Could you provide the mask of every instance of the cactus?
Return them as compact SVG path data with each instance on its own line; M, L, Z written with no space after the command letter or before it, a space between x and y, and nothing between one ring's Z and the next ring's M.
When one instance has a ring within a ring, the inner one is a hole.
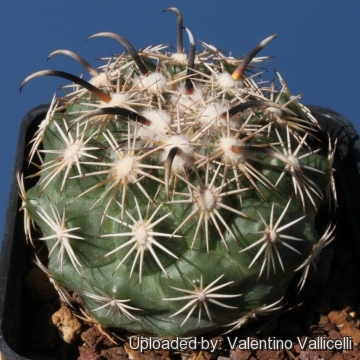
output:
M66 289L81 296L89 312L103 326L124 329L130 332L160 336L191 336L214 330L223 333L238 329L257 316L273 313L281 308L285 292L294 276L298 276L300 290L318 254L333 239L334 227L330 224L320 235L316 230L315 219L320 207L331 201L331 208L337 207L331 167L335 144L323 145L319 140L321 129L309 110L298 102L300 96L291 96L285 82L277 71L278 87L275 81L264 82L257 67L268 57L255 58L256 54L274 39L273 35L260 42L248 55L239 60L223 54L213 46L201 41L203 49L197 53L192 33L186 28L190 44L189 53L183 53L181 13L175 8L167 8L178 16L177 53L172 53L165 45L151 46L138 53L126 39L113 33L98 33L89 38L111 37L127 49L122 55L105 59L105 64L97 70L72 51L58 50L49 55L67 55L82 63L92 76L89 81L64 72L52 70L40 71L26 78L21 86L38 76L60 76L73 82L62 97L54 96L48 112L30 144L29 162L36 165L36 170L26 178L38 178L36 185L25 190L22 175L19 179L26 239L44 243L50 252L47 267L41 266L67 301Z

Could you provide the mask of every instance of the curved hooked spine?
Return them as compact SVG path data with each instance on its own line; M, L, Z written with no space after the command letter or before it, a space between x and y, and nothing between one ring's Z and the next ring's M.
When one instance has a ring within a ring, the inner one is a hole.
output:
M276 38L277 34L274 34L270 36L263 40L252 49L248 55L246 55L242 62L241 62L235 70L232 75L232 77L235 81L240 79L246 68L259 51L260 51L266 46L273 40Z
M59 55L60 54L68 56L74 59L86 68L87 71L94 77L100 75L98 71L89 63L83 58L79 55L72 51L63 49L58 49L60 50L56 50L49 54L48 59L47 57L47 61L55 55Z
M163 12L172 11L176 13L177 17L177 53L179 54L183 53L183 40L182 36L183 22L182 15L179 9L174 7L170 7L165 9L164 8Z
M169 196L169 187L170 179L172 164L174 160L175 156L179 155L181 153L181 149L179 147L175 146L170 150L164 165L165 169L165 177L164 175L165 181L165 187L166 195Z
M127 40L123 37L115 33L109 32L102 32L93 35L87 38L86 40L92 39L98 37L107 37L116 40L122 44L128 52L134 61L142 75L146 76L149 72L144 63L140 57L138 53L128 40Z
M43 70L34 73L30 75L21 83L20 88L20 93L24 85L29 81L35 78L43 76L54 76L63 78L73 82L83 87L92 93L106 103L108 103L112 100L111 96L105 93L104 92L88 82L76 76L66 72L55 70Z
M116 115L126 121L130 120L141 124L145 126L149 126L152 122L150 120L139 114L130 110L118 107L104 107L99 109L85 113L75 120L74 120L68 130L69 132L76 125L82 121L87 119L91 117L105 115Z
M189 37L190 47L188 56L187 73L188 78L186 79L185 84L185 93L188 94L192 94L194 89L192 81L190 76L194 74L193 70L195 65L195 41L193 36L191 32L188 28L184 27Z
M241 112L250 108L263 107L272 107L280 109L294 116L297 116L294 112L287 108L271 101L263 100L252 100L254 101L250 101L237 105L220 115L220 117L226 119L228 115L230 117L231 117L235 115L240 112Z

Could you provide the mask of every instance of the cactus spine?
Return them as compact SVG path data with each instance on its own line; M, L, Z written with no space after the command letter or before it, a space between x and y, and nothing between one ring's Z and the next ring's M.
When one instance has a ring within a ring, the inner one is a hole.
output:
M74 291L82 297L89 311L104 326L115 327L138 333L162 336L189 336L217 329L224 332L239 328L256 315L266 315L281 308L282 299L290 281L297 272L302 272L299 287L303 286L311 265L322 248L332 240L334 228L330 225L322 235L315 231L315 217L321 204L335 199L331 165L334 144L329 145L329 154L320 155L321 144L316 145L319 126L309 111L292 96L280 74L276 73L280 85L277 89L274 82L263 83L255 65L267 58L255 58L256 54L274 39L275 35L266 38L241 60L226 56L213 46L201 41L202 51L196 52L193 34L185 27L191 44L188 54L182 52L182 18L177 8L167 8L178 15L178 44L176 53L171 53L164 44L147 48L138 53L126 39L114 33L98 33L89 38L109 37L120 42L127 50L122 55L108 59L105 65L96 69L74 52L62 50L54 51L49 57L60 54L70 56L84 65L92 77L90 81L56 70L40 71L26 78L21 87L31 79L41 76L60 76L74 83L64 96L53 98L48 113L32 140L29 160L39 169L28 177L39 177L37 184L26 191L20 176L22 207L25 212L25 232L30 241L42 241L49 249L48 273L58 289Z

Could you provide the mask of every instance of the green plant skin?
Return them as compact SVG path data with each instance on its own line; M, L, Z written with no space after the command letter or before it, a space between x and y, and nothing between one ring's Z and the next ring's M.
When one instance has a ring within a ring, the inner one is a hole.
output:
M322 199L310 190L315 207L304 190L302 199L295 191L291 174L287 171L279 183L275 186L287 165L281 159L263 151L253 153L254 158L244 160L267 179L266 186L254 176L251 181L237 168L228 167L225 175L226 160L221 156L211 159L211 154L218 145L222 130L205 131L194 144L199 156L192 162L199 164L196 171L191 166L184 172L172 173L170 197L165 190L165 165L161 155L164 150L163 140L151 141L142 138L136 141L136 156L148 153L140 163L148 166L142 170L152 175L143 177L137 174L137 182L129 182L123 199L124 186L103 196L112 183L109 179L112 174L104 164L114 163L115 155L106 138L110 132L118 144L118 149L126 153L128 149L128 128L133 137L135 124L113 117L105 123L90 120L85 136L91 138L86 147L98 148L86 152L97 159L80 157L82 177L73 163L61 191L65 172L64 168L47 184L47 178L54 168L46 165L61 158L58 152L46 152L38 184L26 192L26 210L41 232L40 239L54 235L54 230L44 218L44 213L52 217L53 206L61 217L64 211L66 229L76 229L71 233L83 239L70 239L69 243L81 266L75 267L66 250L62 260L58 238L43 240L50 252L48 269L59 284L81 296L92 316L103 326L122 329L139 334L149 334L163 337L199 335L211 331L225 332L229 325L254 309L277 302L283 297L296 271L309 256L320 237L315 230L316 209L329 199ZM128 225L139 218L139 211L145 221L155 213L152 223L168 215L154 227L156 233L169 234L165 236L153 235L173 256L154 245L155 252L166 274L147 249L144 255L143 266L139 278L139 258L132 271L136 250L118 267L131 248L133 243L114 253L109 253L131 239L132 235L124 236L117 235L132 232ZM76 138L76 127L68 131L63 121L69 126L80 114L94 110L86 103L100 103L93 95L86 93L79 100L70 99L63 112L58 111L48 125L42 139L43 149L54 151L67 149L67 145L58 129ZM284 150L279 138L294 151L300 142L290 133L291 142L287 144L287 129L285 124L273 124L270 134L266 126L269 122L263 107L253 111L248 125L256 129L264 125L264 130L243 145L262 146L283 155ZM210 321L203 305L200 323L198 309L183 323L191 307L176 315L190 300L166 300L188 295L175 289L194 290L188 279L199 287L202 278L204 287L221 277L214 287L231 282L213 293L235 296L214 299L234 308L226 308L208 301L211 317ZM192 214L196 208L196 190L203 184L210 184L220 163L220 168L212 186L218 189L226 176L227 182L221 190L221 204L227 207L217 207L222 220L215 216L217 224L211 219L208 223L208 234L204 224L199 226L199 213ZM295 251L278 242L277 246L284 271L274 251L275 270L264 257L264 252L252 263L263 243L242 251L263 237L264 223L269 224L273 215L273 224L283 215L280 226L295 222L280 233L303 240L285 240ZM310 152L304 144L297 155L301 165L311 167L301 171L325 195L324 189L329 185L329 161L323 154ZM95 310L104 304L83 294L90 293L115 299L130 300L125 304L140 310L128 310L136 319L131 319L119 311L108 307ZM174 106L169 93L164 93L165 104L161 107L174 117ZM301 119L307 119L302 107L293 101L288 107ZM169 64L164 66L171 76L183 71L187 67ZM291 96L285 91L280 93L279 104L286 104ZM238 115L241 125L247 121L250 110ZM205 66L199 66L199 71L204 73L203 79L211 74ZM126 70L119 81L123 84L131 72ZM133 106L139 114L148 106ZM185 176L194 187L191 195ZM228 64L224 67L231 72L237 67ZM238 182L242 189L250 188L238 195ZM186 135L189 131L185 125L180 134ZM306 131L299 131L298 138L303 138ZM257 98L246 95L247 102ZM187 203L175 202L193 198ZM243 139L247 136L246 132L238 138ZM131 61L125 56L123 63ZM180 89L184 81L175 86ZM152 61L144 56L147 64ZM308 126L316 129L308 120ZM207 159L203 164L200 157ZM231 130L231 137L237 132Z

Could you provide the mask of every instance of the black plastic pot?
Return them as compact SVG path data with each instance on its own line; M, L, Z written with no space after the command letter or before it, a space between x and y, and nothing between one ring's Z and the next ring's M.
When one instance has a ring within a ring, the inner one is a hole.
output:
M6 222L0 257L0 351L10 359L26 359L27 350L24 346L24 335L23 322L26 305L23 282L28 267L30 256L30 250L26 243L23 228L23 214L19 212L21 201L18 195L18 187L16 179L16 172L28 170L28 164L26 160L26 145L31 139L39 124L44 119L49 105L41 105L29 112L23 119L20 130L12 182L7 212ZM338 142L334 164L338 194L339 210L338 226L341 230L339 236L348 236L353 242L353 246L360 254L360 139L353 125L341 115L328 109L315 106L308 106L324 130L329 133L332 139L338 138ZM323 140L325 148L327 146L326 132Z
M10 192L0 257L0 351L10 359L28 359L21 356L24 352L22 341L24 335L23 330L22 321L26 304L24 293L23 281L27 270L30 258L30 249L26 244L23 227L23 214L19 212L21 201L18 194L19 189L16 178L16 173L27 169L28 165L25 159L26 150L26 146L31 139L39 124L44 118L48 109L49 104L38 106L26 114L21 124L16 153L15 163Z

